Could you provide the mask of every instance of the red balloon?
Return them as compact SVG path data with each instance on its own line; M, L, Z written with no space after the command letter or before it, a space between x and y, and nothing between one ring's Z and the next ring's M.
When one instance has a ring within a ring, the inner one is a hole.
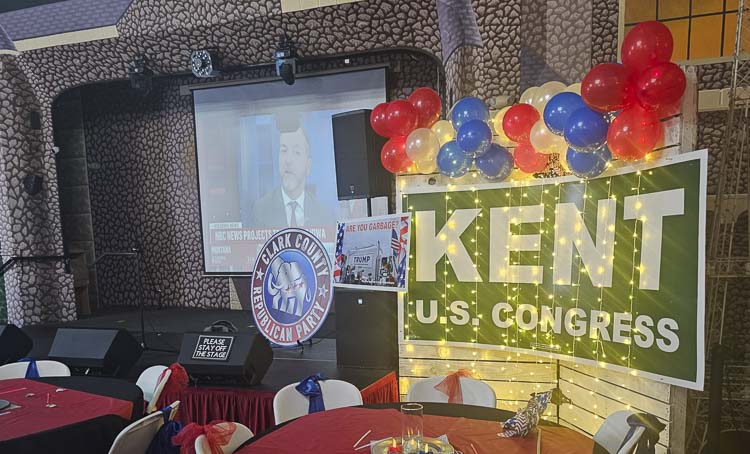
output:
M621 64L613 63L598 64L590 70L583 79L581 85L581 95L585 103L594 110L601 112L610 112L620 110L632 104L635 100L634 73L631 69Z
M543 171L546 167L549 161L550 155L540 153L536 151L530 143L519 143L515 149L514 154L514 160L517 167L522 171L529 174Z
M390 137L391 135L386 123L388 103L380 103L372 110L370 120L371 125L374 131L381 136L386 137Z
M607 137L608 145L614 157L626 161L636 161L644 158L656 145L661 138L663 129L658 117L655 113L640 106L635 105L622 111L613 121L609 127Z
M381 151L381 162L386 170L394 174L404 172L412 165L412 161L407 157L405 146L406 140L406 136L395 136L385 143Z
M686 85L686 81L685 74L679 66L673 63L662 63L647 69L639 75L636 85L638 101L646 108L654 109L675 104L681 99L685 91Z
M663 105L654 110L653 111L657 117L657 118L662 119L676 115L681 112L681 100L671 105Z
M502 122L503 130L510 139L516 142L528 142L530 132L532 127L540 118L539 112L531 105L522 103L514 105L506 112Z
M409 96L408 100L416 110L418 118L417 124L417 128L428 128L434 124L440 117L442 109L442 105L440 97L436 91L426 87L422 87L417 89Z
M391 132L392 136L406 136L416 128L418 119L417 112L411 104L406 100L396 100L389 103L386 113L386 121L387 129Z
M623 63L638 72L642 71L654 65L661 63L669 62L671 58L673 49L673 39L670 30L662 23L655 21L647 21L639 24L629 31L623 40L621 52Z

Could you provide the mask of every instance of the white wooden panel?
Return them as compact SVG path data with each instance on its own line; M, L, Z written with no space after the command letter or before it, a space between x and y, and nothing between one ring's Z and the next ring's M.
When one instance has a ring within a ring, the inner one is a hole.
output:
M554 363L554 360L537 356L513 352L505 350L474 348L457 347L442 345L429 345L399 344L399 353L401 358L461 359L474 360L514 361L533 362Z
M638 393L653 397L665 403L669 402L670 385L647 379L641 377L596 367L584 365L565 363L561 363L561 375L565 369L573 370L610 383L615 384Z
M637 412L639 411L633 408L628 408L627 402L618 402L596 394L591 394L586 390L562 381L560 387L564 394L570 398L574 403L573 407L585 408L592 416L596 415L600 419L604 419L609 415L617 411L626 410ZM662 433L662 440L669 440L669 427L667 426ZM659 418L663 423L668 424L668 418ZM563 405L563 408L568 408L572 405Z
M504 400L521 400L525 401L529 399L531 393L548 391L556 387L556 382L538 383L524 383L510 382L490 381L484 380L494 391L497 399ZM405 395L413 383L423 378L401 376L399 382L399 392Z
M479 378L485 380L543 382L554 382L556 378L556 370L548 364L528 363L515 363L462 360L438 360L402 358L400 362L400 375L409 376L425 377L437 375L446 375L460 369L466 369L473 372Z
M629 389L618 386L602 380L596 381L597 379L566 368L562 368L560 374L561 379L560 383L561 389L564 384L578 389L582 389L616 402L620 402L626 405L630 405L633 411L650 413L662 419L666 423L669 419L670 409L668 404L649 396L634 392ZM610 412L604 413L599 413L605 416ZM577 402L581 406L588 407Z

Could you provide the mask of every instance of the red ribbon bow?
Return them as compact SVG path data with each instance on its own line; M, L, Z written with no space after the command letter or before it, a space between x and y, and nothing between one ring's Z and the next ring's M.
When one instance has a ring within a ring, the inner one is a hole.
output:
M169 369L171 373L163 389L162 394L164 396L170 393L179 391L187 387L189 380L188 374L182 365L178 363L174 363L162 372L158 380L160 382Z
M472 374L468 370L461 369L447 376L441 382L433 387L447 396L448 396L448 403L453 403L462 404L463 400L460 379L462 377L472 377Z
M195 440L201 435L205 435L212 454L223 454L221 447L227 445L236 429L236 424L216 420L202 426L195 423L191 423L186 426L176 435L172 439L172 444L180 446L180 454L195 454Z

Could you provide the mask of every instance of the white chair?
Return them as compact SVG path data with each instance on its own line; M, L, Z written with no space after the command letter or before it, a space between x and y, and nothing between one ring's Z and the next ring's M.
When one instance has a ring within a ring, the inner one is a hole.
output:
M229 442L225 445L221 446L222 454L231 454L241 446L241 445L254 436L253 432L246 426L240 423L234 423L236 428ZM195 441L195 448L196 454L211 454L211 450L205 435L200 435ZM219 423L218 426L226 426L231 423Z
M46 360L37 360L36 363L37 368L40 377L47 377L70 376L70 369L64 364L56 361ZM25 378L25 377L29 362L24 361L20 362L12 363L0 366L0 380L4 379Z
M634 412L624 410L611 413L604 421L593 437L594 441L603 448L610 454L630 454L644 432L645 427L637 427L634 432L631 438L623 445L623 443L630 429L627 419Z
M495 392L490 386L480 380L467 377L460 377L461 390L463 403L469 405L473 405L492 408L496 408L497 402ZM416 381L411 385L406 397L407 402L430 402L447 403L449 399L447 395L435 389L435 386L444 380L446 376L435 376Z
M146 413L148 414L153 412L157 410L158 401L163 390L165 386L171 375L171 370L165 369L163 375L157 376L157 382L150 399L146 408Z
M309 404L308 398L299 393L295 388L298 383L294 383L286 386L276 393L273 404L276 425L277 424L308 414ZM357 406L363 404L361 393L355 386L347 382L338 380L331 379L319 382L323 396L324 405L326 410L352 406Z
M156 365L147 368L138 377L136 384L143 392L143 398L145 402L152 402L161 374L168 368L166 366Z
M152 440L153 440L159 429L163 424L163 415L159 412L150 414L131 424L120 432L114 441L109 451L109 454L145 454Z
M123 429L118 435L114 441L109 451L109 454L145 454L151 442L164 423L164 420L161 412L156 412L147 415ZM175 418L181 401L176 401L171 404L170 420Z

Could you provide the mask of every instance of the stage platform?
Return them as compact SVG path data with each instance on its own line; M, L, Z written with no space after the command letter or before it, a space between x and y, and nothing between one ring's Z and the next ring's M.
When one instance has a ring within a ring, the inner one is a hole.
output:
M339 367L336 360L335 314L331 314L315 339L303 348L273 348L274 359L261 384L253 386L204 386L200 383L191 383L187 389L163 394L159 402L160 407L177 400L181 401L179 419L184 423L194 422L205 424L215 419L239 421L248 426L257 434L274 426L272 402L276 392L288 384L295 383L312 374L321 373L328 378L344 380L353 384L362 392L364 403L380 403L398 401L397 371L382 369ZM239 332L251 335L257 332L251 314L247 311L229 310L164 309L145 311L146 341L149 347L171 351L145 351L130 373L128 379L133 382L145 368L154 365L169 365L176 361L184 332L201 332L204 327L218 320L229 320L237 327ZM127 329L137 338L141 340L140 315L137 309L116 310L72 322L22 328L35 342L30 356L41 360L47 357L58 327Z
M261 385L252 387L261 390L276 391L286 385L320 371L327 377L349 381L359 388L363 389L392 371L383 369L345 368L336 365L335 314L330 314L324 325L312 341L313 345L306 344L303 348L273 348L274 360ZM133 382L146 367L158 364L168 365L176 361L183 333L202 331L204 327L218 320L229 320L243 333L250 335L256 333L252 316L249 311L239 310L166 309L145 311L146 341L149 347L173 351L171 352L145 351L130 373L129 377ZM27 327L22 328L35 342L30 356L39 359L46 358L58 327L127 329L140 341L140 315L137 308L129 309L111 309L106 313L71 322Z

